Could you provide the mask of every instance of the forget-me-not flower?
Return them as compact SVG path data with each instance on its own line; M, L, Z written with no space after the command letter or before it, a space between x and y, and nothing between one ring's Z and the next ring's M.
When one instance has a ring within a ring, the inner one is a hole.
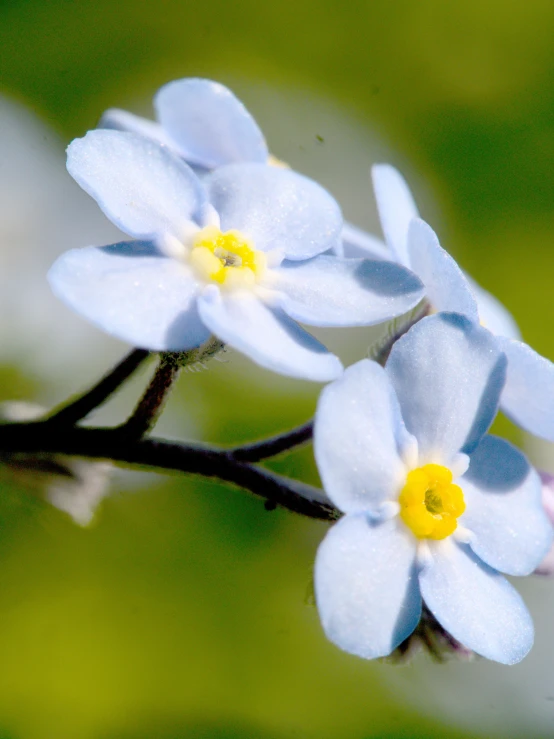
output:
M156 351L186 351L201 345L213 334L264 367L286 375L324 382L337 377L343 369L339 359L297 325L296 320L315 326L350 326L378 324L413 308L423 298L422 284L409 270L391 263L341 259L323 254L340 239L342 220L340 209L332 197L316 183L292 171L255 163L221 166L200 180L181 158L152 141L130 133L98 129L73 142L68 149L68 170L81 186L95 198L106 215L122 230L139 240L102 247L75 249L61 256L48 274L53 291L75 310L111 334L134 345Z
M396 169L389 165L383 164L372 167L372 175L379 214L387 246L361 231L351 229L343 233L345 256L367 255L375 258L390 259L409 268L420 277L425 286L427 299L433 311L452 311L461 313L485 326L495 334L508 359L507 376L501 399L501 409L517 424L531 433L554 442L554 365L521 341L519 331L513 318L497 299L480 287L460 269L452 257L442 248L434 231L420 218L412 195L404 179Z
M369 659L389 655L418 625L423 601L443 628L466 647L497 662L512 664L522 659L533 644L532 621L519 595L501 574L524 575L531 573L549 549L553 530L542 508L540 479L522 454L504 440L485 434L496 413L505 373L505 357L491 333L460 315L444 313L422 319L394 345L385 368L367 359L348 368L340 379L323 389L315 418L314 451L324 487L332 502L346 514L330 529L318 551L315 568L316 601L326 635L342 649Z

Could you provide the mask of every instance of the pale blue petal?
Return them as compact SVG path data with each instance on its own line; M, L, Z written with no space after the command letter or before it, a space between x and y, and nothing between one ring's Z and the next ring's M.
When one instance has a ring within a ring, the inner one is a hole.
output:
M394 255L380 239L367 233L361 229L349 223L345 222L342 229L343 255L347 258L364 258L386 260L394 260Z
M419 219L413 219L410 223L408 230L408 247L410 267L419 277L425 286L427 299L434 311L456 312L464 315L472 321L479 323L479 317L476 303L465 276L453 258L442 248L434 231L423 221Z
M113 108L105 111L100 120L97 128L102 129L109 129L133 133L149 139L161 145L168 146L169 148L176 149L176 144L169 138L160 124L158 123L123 110Z
M470 544L475 553L489 565L502 572L512 575L528 575L537 567L549 550L553 540L553 530L542 505L542 485L539 477L521 452L504 440L494 436L485 436L471 456L469 470L456 482L463 488L466 510L459 522L473 533Z
M335 245L325 252L324 253L343 258L345 257L344 250L344 245L342 239L337 240L334 244Z
M203 79L187 78L171 82L162 87L155 96L154 103L160 123L177 145L186 160L208 169L236 162L257 162L266 163L269 155L266 143L262 133L252 116L230 90L219 83Z
M342 226L342 216L339 206L329 193L313 181L293 171L259 164L238 164L219 168L207 177L204 182L209 191L211 201L220 215L223 230L238 229L253 239L256 248L265 251L276 249L282 250L285 258L293 260L307 259L334 247L339 243Z
M518 425L530 433L554 442L554 364L536 352L526 344L516 340L503 337L497 337L500 346L508 358L506 383L501 396L501 409Z
M505 664L513 664L522 660L532 647L534 636L532 620L520 596L504 577L484 563L480 561L467 545L457 545L450 538L431 546L432 560L419 575L421 592L425 603L442 626L457 640L469 649L489 659Z
M506 360L495 339L488 331L457 314L442 313L421 320L396 342L387 361L386 369L396 390L407 429L418 439L421 458L448 465L457 452L470 453L490 426L497 410L500 393L504 384Z
M377 514L382 503L397 498L406 476L406 467L401 456L413 446L413 440L405 429L397 399L386 373L381 366L370 360L362 360L347 369L338 380L324 388L319 398L314 427L314 453L325 491L336 506L346 513L365 511Z
M520 339L521 335L517 324L512 316L499 300L479 286L473 279L466 275L468 281L477 303L479 314L481 324L496 335L516 339Z
M135 346L156 351L184 351L201 345L210 335L198 316L195 300L199 287L190 270L186 265L159 255L152 243L136 242L125 242L102 248L90 247L67 251L55 262L48 275L53 292L78 313L106 332Z
M316 600L323 628L328 638L343 650L361 657L371 659L388 655L413 632L419 621L421 613L421 598L414 566L415 554L415 540L403 531L395 519L373 525L362 515L347 515L332 527L319 547L315 563L314 582Z
M198 303L199 312L203 321L216 336L263 367L288 376L325 383L340 375L342 368L340 360L315 339L280 311L268 308L254 295L247 291L223 295L214 285L201 294Z
M409 223L414 218L419 216L418 211L410 190L402 175L393 167L387 164L374 165L371 171L378 211L386 243L396 256L396 260L410 268L410 258L408 252L407 239Z
M84 138L74 140L68 148L67 168L76 181L95 199L108 218L123 231L139 238L149 238L155 235L171 234L179 238L184 226L199 213L205 202L206 195L201 183L189 167L174 154L156 143L132 133L103 129L88 132Z
M381 323L408 312L420 302L424 294L423 287L417 277L407 269L393 263L363 259L344 259L328 255L322 255L303 262L284 261L280 267L269 271L268 285L281 292L280 303L285 312L296 320L315 326L361 326Z

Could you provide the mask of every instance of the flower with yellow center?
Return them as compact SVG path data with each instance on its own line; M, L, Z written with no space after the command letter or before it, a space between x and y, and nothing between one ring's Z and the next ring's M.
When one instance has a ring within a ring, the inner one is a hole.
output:
M108 246L72 250L59 258L49 274L50 284L58 296L100 328L134 345L156 351L186 351L199 347L212 335L262 366L285 375L322 382L336 378L343 370L341 361L296 322L319 326L374 325L406 313L421 301L422 285L409 271L396 265L378 265L368 260L343 260L326 253L338 246L342 225L341 210L330 194L314 182L290 170L254 163L222 165L201 179L174 152L143 137L122 131L94 130L68 147L68 170L119 228L136 239Z
M540 480L521 453L502 439L485 434L495 415L504 380L506 359L491 333L460 315L440 313L417 322L393 347L385 367L366 359L348 368L341 378L327 386L320 397L314 425L314 451L324 488L332 503L346 515L330 528L317 553L314 576L316 601L326 635L346 651L368 658L387 656L409 636L419 623L423 603L445 631L468 649L499 662L511 664L522 659L533 644L532 621L518 594L501 574L520 575L530 574L550 548L553 530L542 508Z

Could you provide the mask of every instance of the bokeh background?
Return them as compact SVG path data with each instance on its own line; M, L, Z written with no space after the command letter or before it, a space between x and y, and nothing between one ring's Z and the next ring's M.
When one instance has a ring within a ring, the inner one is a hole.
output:
M116 106L151 116L151 97L161 84L183 76L206 76L227 84L243 99L266 133L273 152L299 170L318 179L338 197L348 219L379 233L367 172L375 161L390 161L405 172L424 215L465 269L513 310L528 343L554 360L552 281L554 262L554 4L548 0L467 0L462 3L439 0L281 0L276 4L245 0L144 0L1 0L0 19L0 399L30 399L51 406L92 383L128 349L85 324L52 298L43 278L49 265L62 250L78 245L110 243L118 234L65 172L63 146L95 125L104 108ZM311 567L326 526L282 511L269 512L242 491L184 476L167 477L119 472L93 526L83 530L6 478L0 489L0 738L5 739L313 739L554 737L554 582L536 578L518 584L533 613L537 630L537 647L522 664L508 668L484 662L435 664L424 654L405 667L365 662L341 653L324 639L311 598ZM282 430L312 415L319 387L274 376L232 353L203 373L184 374L156 433L228 443ZM366 355L372 337L366 330L324 336L348 363ZM95 421L116 422L131 410L148 377L148 367ZM274 467L316 483L317 475L308 449L274 461ZM549 446L524 439L504 420L496 428L524 446L541 465L552 468L554 456Z

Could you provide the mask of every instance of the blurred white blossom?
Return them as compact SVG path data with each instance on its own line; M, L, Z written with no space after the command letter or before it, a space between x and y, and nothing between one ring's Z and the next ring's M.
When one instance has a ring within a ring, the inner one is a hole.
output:
M106 462L98 462L60 454L3 454L0 459L3 464L0 474L9 477L23 489L35 495L68 514L78 524L84 526L91 522L98 504L108 494L112 465ZM0 421L27 421L36 420L46 413L46 409L36 404L17 401L9 401L0 405Z
M65 169L64 145L57 135L21 105L0 97L0 362L5 363L24 363L39 375L60 383L66 383L68 373L86 369L91 372L105 369L106 357L116 357L122 352L117 343L89 327L61 305L51 293L46 280L46 272L54 258L70 247L90 243L108 243L118 238L119 233L97 210L74 184Z

